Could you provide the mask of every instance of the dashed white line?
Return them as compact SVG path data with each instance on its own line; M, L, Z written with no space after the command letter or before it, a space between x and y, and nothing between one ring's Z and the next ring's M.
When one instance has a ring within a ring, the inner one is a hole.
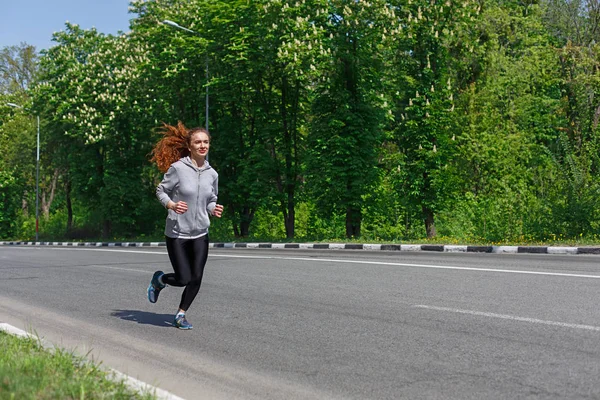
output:
M431 310L448 312L493 318L538 324L563 327L565 328L580 329L600 332L600 327L596 326L560 322L544 320L526 317L522 317L510 315L476 311L433 306L423 305L416 305L413 307Z

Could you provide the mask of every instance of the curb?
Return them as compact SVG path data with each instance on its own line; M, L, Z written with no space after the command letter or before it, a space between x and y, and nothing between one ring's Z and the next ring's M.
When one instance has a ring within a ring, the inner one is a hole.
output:
M525 253L536 254L589 254L600 255L600 247L576 247L542 246L485 246L413 244L355 244L333 243L231 243L218 242L210 243L208 247L215 248L272 249L304 249L327 250L364 250L418 252L451 252L474 253L493 253L498 254L502 253L521 254ZM56 246L79 247L166 247L166 242L40 242L11 241L7 242L0 242L0 246Z
M112 374L114 378L122 380L129 388L139 393L147 392L153 394L158 400L185 400L167 391L141 381L114 369L103 366L103 368ZM31 338L29 337L37 338L36 336L15 327L7 323L0 323L0 330L12 335L20 337ZM56 347L53 345L48 343L44 340L39 340L43 347L52 351Z

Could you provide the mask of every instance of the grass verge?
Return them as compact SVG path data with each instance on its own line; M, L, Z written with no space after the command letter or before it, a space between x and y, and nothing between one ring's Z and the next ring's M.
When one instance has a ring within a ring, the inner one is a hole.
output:
M156 397L149 393L139 393L131 389L122 381L112 380L109 372L104 371L85 359L65 350L55 349L51 351L43 347L38 339L19 337L0 330L0 388L0 399L32 399L129 399L152 400Z

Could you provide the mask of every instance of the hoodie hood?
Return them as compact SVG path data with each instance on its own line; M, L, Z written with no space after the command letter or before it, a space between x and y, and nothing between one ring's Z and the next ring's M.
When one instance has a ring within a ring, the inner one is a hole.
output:
M180 159L180 161L186 165L198 171L202 171L213 168L209 164L208 160L205 159L204 163L202 167L196 167L193 162L190 156L187 156Z

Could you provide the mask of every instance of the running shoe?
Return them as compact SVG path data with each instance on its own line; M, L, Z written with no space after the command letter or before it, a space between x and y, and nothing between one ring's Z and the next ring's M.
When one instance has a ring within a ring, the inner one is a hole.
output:
M149 285L147 289L147 293L148 299L151 303L156 303L160 292L166 285L164 285L159 282L159 278L165 273L161 271L156 271L153 276Z
M173 326L177 327L177 328L186 330L188 329L192 329L193 327L186 319L184 314L177 314L174 319Z

